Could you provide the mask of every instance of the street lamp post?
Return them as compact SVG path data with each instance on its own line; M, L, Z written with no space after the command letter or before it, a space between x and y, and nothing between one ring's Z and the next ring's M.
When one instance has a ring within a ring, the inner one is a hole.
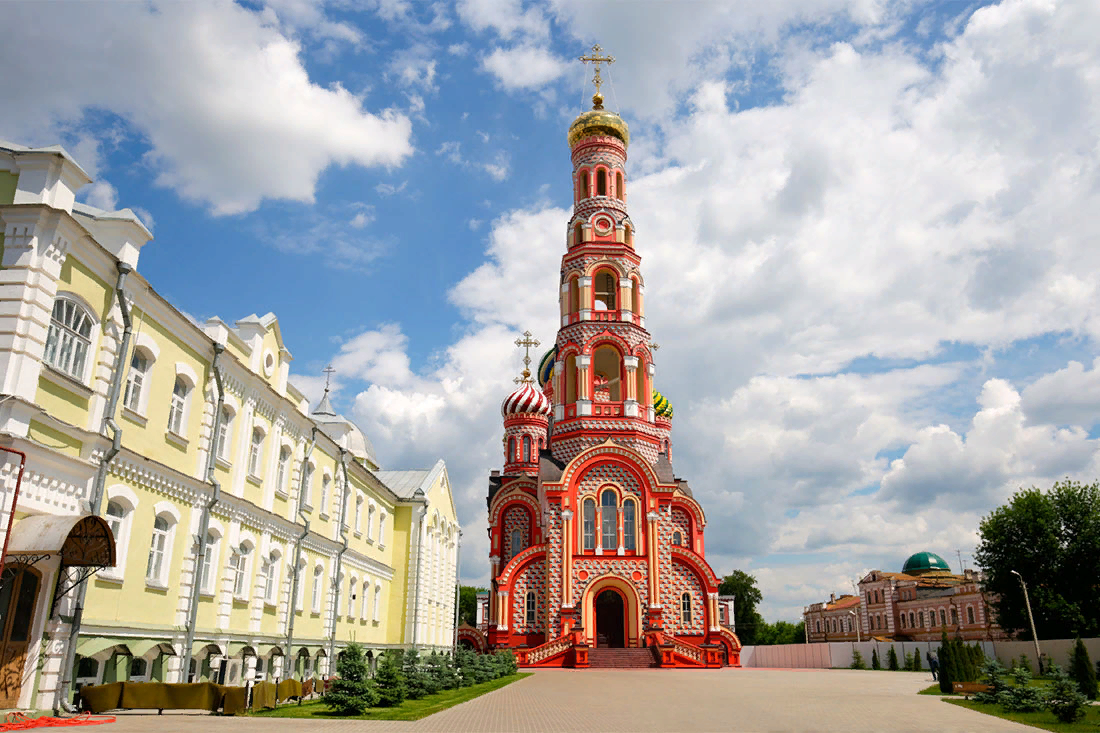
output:
M861 642L861 630L858 616L855 611L848 610L848 614L854 617L855 621L854 622L857 634L857 642Z
M1017 576L1023 589L1026 608L1028 613L1029 621L1035 647L1037 662L1040 668L1040 674L1042 674L1042 664L1040 648L1032 611L1030 604L1029 597L1026 584L1021 574L1014 569L1009 572Z

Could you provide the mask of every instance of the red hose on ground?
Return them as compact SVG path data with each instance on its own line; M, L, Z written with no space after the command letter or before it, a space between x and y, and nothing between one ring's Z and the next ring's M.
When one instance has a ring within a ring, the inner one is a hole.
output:
M32 718L21 712L11 712L6 715L4 723L0 725L0 731L13 731L28 730L38 728L75 726L94 725L116 722L116 717L105 715L94 716L89 713L83 713L77 716L69 718L58 718L45 716L36 718Z

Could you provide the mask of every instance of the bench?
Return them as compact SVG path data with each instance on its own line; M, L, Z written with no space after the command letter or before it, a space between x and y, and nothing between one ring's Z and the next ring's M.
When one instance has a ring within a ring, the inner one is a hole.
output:
M964 699L969 699L970 695L980 692L986 692L991 689L989 685L971 682L953 682L953 689L955 693L964 695Z

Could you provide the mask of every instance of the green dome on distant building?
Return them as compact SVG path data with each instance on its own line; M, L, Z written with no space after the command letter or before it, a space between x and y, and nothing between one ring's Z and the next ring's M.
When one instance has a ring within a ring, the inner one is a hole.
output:
M930 552L919 552L912 555L906 560L902 569L902 573L910 575L920 575L932 571L945 571L950 572L950 567L946 561L938 555Z

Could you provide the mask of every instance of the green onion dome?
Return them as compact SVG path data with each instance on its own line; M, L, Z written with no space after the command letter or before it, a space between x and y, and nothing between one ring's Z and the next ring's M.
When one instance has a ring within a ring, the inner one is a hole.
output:
M536 375L539 386L545 388L553 377L554 371L554 365L556 358L556 345L544 354L539 363L536 371Z
M945 571L950 572L950 566L943 558L936 554L929 552L919 552L912 555L906 560L901 573L912 575L919 575L933 571Z
M672 406L664 395L654 389L652 393L653 399L653 405L656 415L672 419L674 412Z

